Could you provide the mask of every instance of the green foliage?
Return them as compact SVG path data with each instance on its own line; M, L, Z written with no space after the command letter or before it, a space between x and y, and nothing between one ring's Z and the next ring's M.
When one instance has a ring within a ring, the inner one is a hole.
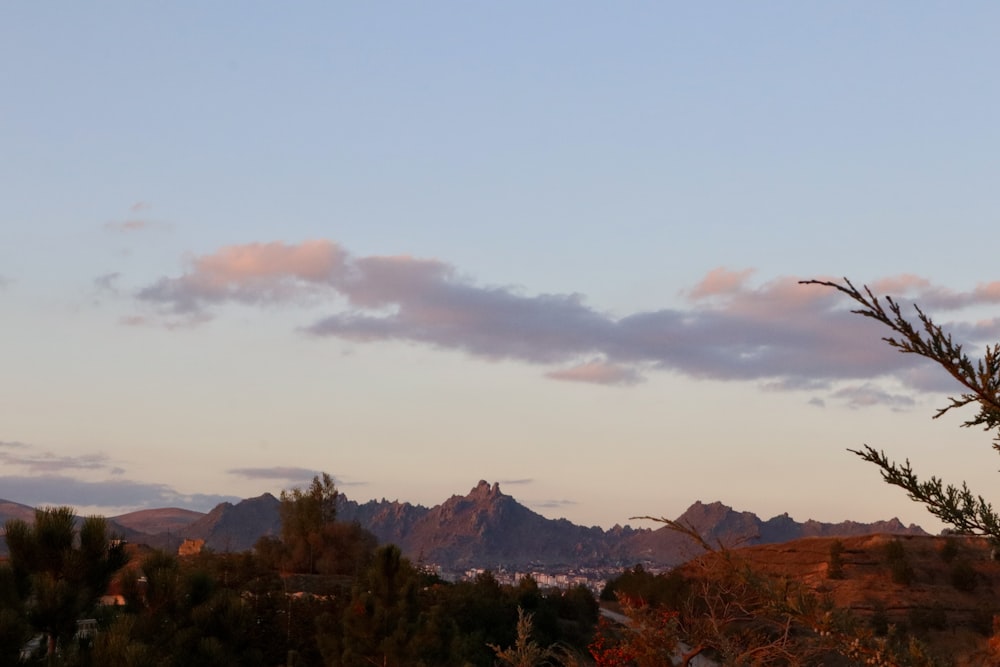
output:
M410 653L410 645L417 633L417 619L420 611L417 602L418 571L401 555L400 549L393 544L378 549L366 575L355 589L343 620L343 637L339 646L334 644L332 653L324 656L328 663L348 667L370 664L403 664Z
M280 513L282 524L282 541L287 551L285 567L290 571L316 573L316 561L331 541L324 528L336 520L336 502L338 494L331 476L324 472L321 477L315 475L310 486L304 490L298 488L281 493Z
M965 389L965 393L950 398L947 406L937 411L935 419L954 409L974 404L979 407L976 416L964 422L963 427L978 427L994 432L993 448L1000 452L1000 344L987 346L981 358L974 360L967 355L959 344L915 304L916 323L903 316L900 304L891 297L878 298L866 286L859 290L846 277L843 283L812 280L802 282L830 287L846 295L859 305L853 312L881 323L892 332L884 341L901 352L919 355L936 363ZM961 533L984 535L1000 543L1000 516L982 496L973 493L964 482L959 486L947 484L935 476L921 482L908 461L902 464L890 461L883 451L864 445L864 449L851 451L880 469L884 481L904 489L912 500L922 503L935 516Z
M518 607L517 635L514 645L504 649L494 644L488 644L501 664L513 667L546 667L556 655L556 650L554 646L544 647L535 642L531 637L533 624L532 619L532 614L525 612L523 608Z
M108 532L106 521L99 517L89 517L83 521L77 532L74 511L69 506L37 509L33 525L18 519L6 521L5 527L14 590L20 601L16 608L23 609L25 618L31 627L47 636L47 655L52 659L61 640L68 640L76 632L76 621L93 608L99 596L103 595L112 575L126 563L123 543L112 540Z
M24 604L19 592L13 569L8 564L2 563L0 567L0 664L14 664L17 659L20 649L29 638L29 628L24 613Z
M394 545L373 549L372 537L356 525L333 521L322 524L326 542L314 556L314 568L322 574L292 573L280 567L286 554L282 540L251 553L229 554L204 553L186 558L154 550L118 576L125 606L86 613L99 619L100 630L89 646L61 641L50 659L65 666L111 665L160 667L313 665L356 666L375 664L409 666L463 665L493 667L498 658L488 644L517 649L518 606L531 616L530 641L541 647L560 647L553 664L570 665L572 652L582 650L591 639L597 619L597 602L585 587L563 591L545 591L530 577L515 586L501 585L491 573L483 573L474 581L449 584L413 566ZM104 571L90 564L106 534L96 522L84 522L75 535L70 513L59 510L40 522L37 538L32 527L12 523L12 564L0 566L0 664L15 664L21 645L32 635L27 617L45 608L49 600L69 600L65 583L46 588L47 580L36 580L27 566L67 567L76 582L95 582ZM78 611L64 614L66 638L80 616ZM344 572L327 576L324 569Z
M890 626L888 614L884 605L880 602L874 605L872 614L869 621L872 630L877 637L883 637L888 634Z
M281 495L280 515L282 522L281 539L262 537L255 545L256 554L266 566L287 573L357 575L366 568L377 545L375 537L356 523L336 522L336 503L338 495L331 476L324 473L315 477L308 488L283 491Z
M645 571L641 565L637 565L633 568L624 570L619 576L608 580L601 594L601 599L607 601L617 600L622 595L643 604L675 606L687 595L689 583L676 569L667 573L655 574Z

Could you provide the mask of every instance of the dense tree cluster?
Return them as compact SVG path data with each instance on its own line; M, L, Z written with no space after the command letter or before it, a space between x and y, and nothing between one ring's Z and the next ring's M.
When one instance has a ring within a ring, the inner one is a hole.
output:
M0 639L13 643L24 637L24 631L29 628L44 635L45 641L41 647L50 662L54 659L59 641L71 638L77 633L77 622L105 591L113 574L126 563L124 545L110 539L106 522L97 516L84 519L78 531L74 511L66 506L36 510L33 524L16 519L5 522L5 533L10 555L9 565L0 570L0 624ZM17 646L6 645L0 649L0 656L10 656Z
M76 530L72 509L40 510L34 524L7 522L11 561L0 567L0 664L15 664L22 647L39 632L48 636L31 659L55 665L147 667L322 665L352 667L377 664L389 666L494 665L500 654L511 656L517 648L561 646L561 655L584 655L597 622L597 602L586 589L543 591L529 577L515 586L501 586L489 572L470 582L448 583L409 562L394 545L377 547L373 537L356 525L335 521L333 483L324 475L307 488L282 495L282 539L263 539L252 553L225 554L206 552L189 558L130 546L127 566L123 545L110 539L103 520L88 519ZM111 589L121 596L122 606L101 606L96 603L116 571ZM88 638L77 633L77 620L92 617L100 630ZM530 636L523 636L524 618L530 618Z

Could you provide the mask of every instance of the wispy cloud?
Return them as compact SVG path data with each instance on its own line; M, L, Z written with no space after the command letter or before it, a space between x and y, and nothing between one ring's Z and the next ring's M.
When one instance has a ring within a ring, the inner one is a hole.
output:
M15 449L25 449L30 446L26 444L18 441L0 441L0 448Z
M915 406L914 398L906 395L892 393L870 383L845 387L833 392L832 396L845 402L849 407L858 408L880 405L888 406L894 410L901 410Z
M125 219L127 220L111 221L104 224L104 229L108 231L123 233L127 233L143 231L152 228L156 224L149 221L137 219Z
M517 479L498 480L498 483L503 486L518 485L526 485L533 484L535 480L532 478L519 478Z
M0 498L30 505L67 505L77 507L150 507L177 506L200 510L209 509L220 502L240 500L232 496L209 494L184 494L164 484L138 482L125 478L126 471L103 453L87 453L75 455L64 455L41 449L30 443L8 440L0 442L0 466L4 474L0 475Z
M171 226L167 223L148 219L141 214L152 208L150 204L146 202L137 202L129 207L128 212L128 216L123 219L106 222L102 227L108 232L120 234L130 234L140 232L155 230L167 230Z
M112 465L110 459L104 454L87 454L76 456L68 456L58 455L51 452L36 452L35 448L21 443L6 443L0 443L0 462L8 470L12 467L18 467L28 472L39 473L50 473L71 470L105 470L112 472L119 469Z
M96 277L93 282L95 286L99 291L108 292L115 294L119 292L117 284L122 275L118 272L110 272Z
M270 468L238 468L227 470L228 473L252 479L298 480L310 480L321 472L315 470L295 467L272 467Z
M361 342L406 341L492 360L508 359L550 367L545 374L552 379L614 385L634 385L650 372L669 371L695 378L756 381L767 389L826 390L833 383L895 375L915 392L927 390L912 356L900 355L880 341L879 325L850 313L848 303L833 290L798 283L799 277L784 277L752 285L753 270L714 269L684 295L684 305L615 317L590 306L581 294L529 294L509 286L480 285L443 261L405 256L354 256L333 241L315 240L297 244L277 242L227 246L214 253L193 258L181 276L163 278L139 291L136 298L158 310L161 316L207 321L219 305L234 303L258 307L294 303L329 304L330 314L301 328L309 335ZM929 305L947 309L1000 302L1000 283L986 283L964 293L943 290L916 276L898 276L874 285ZM1000 321L955 323L956 334L973 343L1000 335Z
M562 499L558 500L554 498L549 500L538 501L530 503L534 507L544 509L556 509L576 505L577 501Z
M152 484L119 479L96 481L85 481L62 475L1 475L0 486L4 499L32 506L55 505L148 508L172 506L205 511L222 502L239 502L240 498L233 496L209 494L184 494L164 484Z
M285 467L277 466L271 467L235 468L226 471L230 474L252 479L278 480L294 484L309 484L314 477L323 474L318 470L296 467ZM337 487L350 486L363 486L368 482L345 480L335 475L331 475Z

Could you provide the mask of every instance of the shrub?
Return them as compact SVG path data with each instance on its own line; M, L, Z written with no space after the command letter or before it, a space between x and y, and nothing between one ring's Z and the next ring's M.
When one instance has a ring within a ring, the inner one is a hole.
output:
M871 627L874 634L879 637L884 637L888 634L889 628L889 618L885 606L881 603L877 603L874 608L870 621Z
M890 565L892 578L893 582L901 585L908 586L913 582L914 576L914 572L906 559L891 561Z
M905 555L905 550L901 541L895 539L886 544L886 553L891 573L892 581L897 584L908 585L913 581L914 575L914 571L907 561Z
M974 568L966 561L958 561L951 566L950 571L950 581L953 587L964 592L971 592L976 588L977 582L977 574Z
M939 555L943 561L950 564L959 553L959 548L957 540L950 538L946 538L943 543L939 551Z
M843 564L841 556L844 549L842 542L836 540L830 545L828 566L827 573L827 578L832 579L844 579Z

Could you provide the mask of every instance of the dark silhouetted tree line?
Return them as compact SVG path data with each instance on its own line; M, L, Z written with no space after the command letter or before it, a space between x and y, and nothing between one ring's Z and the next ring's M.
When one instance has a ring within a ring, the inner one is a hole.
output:
M53 665L147 667L322 665L350 667L366 665L426 666L451 665L494 665L498 655L514 655L518 646L567 647L560 655L583 655L597 623L597 603L587 590L542 591L530 577L516 586L501 586L489 572L470 582L448 583L414 565L393 545L378 546L373 536L356 525L335 520L336 488L326 474L304 489L282 493L282 538L263 538L252 553L210 553L184 557L130 545L131 562L122 570L126 556L121 544L110 539L102 519L86 519L77 531L71 509L41 510L34 524L7 522L11 562L0 567L0 664L15 664L21 647L38 632L51 638L39 650L39 658ZM106 608L95 604L112 578L125 604ZM85 642L75 637L77 619L96 618L99 631ZM518 635L518 619L530 618L531 637Z

